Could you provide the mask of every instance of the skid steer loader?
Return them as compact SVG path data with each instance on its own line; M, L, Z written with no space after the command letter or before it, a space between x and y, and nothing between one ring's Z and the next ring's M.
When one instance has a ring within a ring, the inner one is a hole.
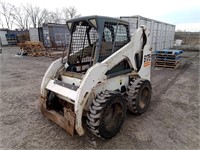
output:
M90 16L86 17L82 17L69 20L66 23L71 35L71 40L65 55L52 63L44 75L41 86L41 99L40 101L42 113L50 119L59 125L72 135L76 132L81 136L85 133L82 125L83 117L85 115L88 129L97 136L106 139L112 138L114 136L118 133L125 119L127 109L134 114L141 114L145 112L149 105L151 97L150 71L151 65L151 46L149 40L149 33L146 27L142 26L137 29L131 37L129 31L129 23L120 19L98 16Z

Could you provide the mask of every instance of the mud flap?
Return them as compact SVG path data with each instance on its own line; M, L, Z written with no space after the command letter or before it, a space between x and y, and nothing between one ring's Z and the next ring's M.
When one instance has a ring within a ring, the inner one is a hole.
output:
M76 117L75 113L71 110L66 108L64 108L64 116L53 110L47 110L45 105L44 102L41 106L41 110L42 114L60 126L65 130L72 136L74 135L75 125L75 115Z

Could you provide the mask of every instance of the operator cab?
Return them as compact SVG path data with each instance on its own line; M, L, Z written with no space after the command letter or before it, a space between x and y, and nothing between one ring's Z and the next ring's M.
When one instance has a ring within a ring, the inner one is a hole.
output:
M119 19L107 17L97 16L90 16L88 17L82 17L68 20L66 23L71 35L69 50L67 56L67 62L69 66L66 71L70 71L80 73L85 73L87 70L89 68L96 63L101 62L107 58L125 45L130 41L129 26L128 22ZM122 70L130 68L129 64L125 61L113 68L113 70ZM110 70L111 74L114 71Z

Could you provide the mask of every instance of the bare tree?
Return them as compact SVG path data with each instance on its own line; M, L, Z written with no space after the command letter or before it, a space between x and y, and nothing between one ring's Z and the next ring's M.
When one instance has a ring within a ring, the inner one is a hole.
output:
M58 9L57 9L54 11L49 12L48 17L46 20L46 22L57 23L62 23L63 20L62 16L62 12Z
M82 15L78 14L77 9L74 7L71 6L67 8L65 7L63 8L64 18L64 19L68 20L67 19L75 18L80 16Z
M46 22L57 23L65 23L66 20L73 18L79 17L80 15L79 13L78 15L76 8L74 7L68 7L70 8L64 7L61 12L59 9L57 9L54 11L49 12L48 19L47 18Z
M45 21L48 16L48 10L46 9L42 9L44 10L41 10L38 16L38 27L41 27L42 25Z
M8 29L12 29L12 27L14 19L12 15L13 8L13 4L12 6L11 4L0 1L0 13L3 17L5 21L6 25ZM1 21L1 25L3 23L2 19Z
M30 22L31 20L32 25L34 28L39 27L41 27L43 22L47 19L48 15L48 13L47 9L41 9L41 8L37 6L33 6L30 4L29 4L25 7L24 8L29 16L30 18Z
M12 15L14 19L14 23L20 28L23 29L28 29L29 27L29 15L23 8L19 7L13 7L13 11Z
M27 29L30 27L28 26L33 26L34 28L39 27L41 27L44 22L60 23L64 23L67 20L73 18L79 17L81 15L77 13L77 9L74 7L64 7L61 12L58 8L54 11L49 12L47 9L41 9L41 8L37 6L33 6L32 4L28 4L25 6L17 7L8 3L6 3L0 0L0 26L4 28L5 27L9 28L7 29L12 29L13 23L18 27L22 29Z
M0 25L3 29L4 27L4 25L1 13L0 16Z

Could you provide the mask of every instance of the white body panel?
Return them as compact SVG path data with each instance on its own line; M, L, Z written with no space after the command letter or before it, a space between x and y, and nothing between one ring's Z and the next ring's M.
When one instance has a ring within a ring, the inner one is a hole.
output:
M76 98L77 92L75 91L64 87L56 84L55 85L54 80L50 80L47 85L46 88L46 89L61 95L64 97L66 97L68 99L74 100L75 102Z
M61 77L63 82L76 85L76 86L80 86L81 82L81 80L79 79L66 76L63 76Z
M58 69L63 66L61 57L60 59L58 59L53 62L52 63L47 70L43 78L41 86L41 95L42 97L46 97L47 96L46 87L46 86L50 80L54 78L56 73L57 73Z
M84 76L82 80L78 79L73 79L69 77L64 77L62 82L72 83L73 82L79 86L76 91L68 89L63 86L55 84L54 79L55 75L62 66L61 59L57 60L51 64L44 76L41 87L41 93L43 97L46 97L46 90L50 90L57 94L58 97L62 98L67 101L72 103L71 100L75 101L74 102L74 108L76 116L76 120L75 129L79 135L84 135L84 130L82 126L82 116L83 110L87 104L87 106L91 103L87 101L92 94L98 93L103 90L114 90L118 87L123 85L128 86L128 80L129 76L127 74L118 76L113 78L109 78L105 75L107 71L111 69L123 60L126 59L129 63L129 64L134 70L134 72L137 72L140 77L145 79L150 80L150 71L151 66L150 55L151 54L150 35L145 26L136 30L132 37L131 41L123 47L100 63L97 63L88 69ZM141 51L142 44L141 40L143 36L143 31L147 37L146 44L143 49L143 56L142 65L139 71L137 68L135 62L135 54Z

